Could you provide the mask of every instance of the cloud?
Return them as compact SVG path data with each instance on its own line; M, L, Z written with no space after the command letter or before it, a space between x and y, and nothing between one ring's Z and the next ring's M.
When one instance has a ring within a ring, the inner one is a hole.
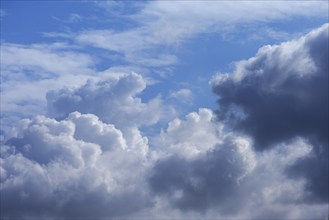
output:
M224 34L238 30L243 26L262 24L262 25L270 23L274 21L283 21L297 16L306 18L313 17L327 17L327 2L299 2L291 1L282 3L278 2L268 1L261 4L252 1L236 2L207 2L207 4L197 1L190 2L190 1L171 2L161 1L140 3L134 4L130 7L122 3L96 3L111 15L118 11L125 15L124 19L133 23L132 27L123 30L103 29L85 30L73 36L72 36L78 43L117 52L124 55L124 60L132 64L151 67L168 66L177 63L178 59L173 53L181 45L185 42L202 33L217 33ZM127 11L132 12L127 16ZM268 36L274 35L269 33Z
M84 85L76 89L64 89L48 92L47 96L47 100L49 115L56 118L62 118L67 116L70 112L77 111L84 113L91 113L97 115L102 121L113 124L121 129L135 126L139 127L143 125L152 125L157 123L166 113L170 114L170 110L166 111L166 108L162 105L162 101L159 96L146 103L144 103L137 95L145 89L146 85L146 79L145 81L140 74L133 73L121 76L117 79L107 79L109 80L95 82L89 81Z
M1 196L6 201L1 208L7 211L1 213L2 217L19 218L36 217L40 218L47 217L73 218L86 217L106 217L125 216L152 205L152 198L148 196L148 188L144 177L151 160L147 159L149 150L148 139L138 128L143 125L152 125L158 122L158 115L166 108L159 106L160 99L156 98L147 103L143 103L137 96L146 86L146 80L136 73L122 75L120 74L105 81L89 81L84 85L78 88L53 91L48 94L49 114L58 118L57 120L43 116L23 120L10 132L11 138L7 137L1 147L2 152L1 157Z
M158 147L158 153L162 152L162 156L167 156L173 154L184 157L189 158L193 158L203 154L214 147L215 144L221 141L221 137L223 127L215 123L215 117L211 110L203 108L196 112L192 112L186 115L184 120L177 118L172 121L168 123L168 126L166 130L161 132L157 137L155 137L152 144Z
M8 69L15 72L15 76L18 74L22 74L22 76L36 79L47 78L58 75L67 74L85 74L93 72L91 67L94 63L93 59L88 55L81 53L71 51L72 48L68 45L64 43L44 44L36 44L27 46L25 45L4 43L1 45L2 63L2 69ZM22 70L28 70L34 74L40 74L36 76L27 75L22 73ZM10 75L3 75L4 79L14 76ZM58 65L59 62L62 65Z
M146 177L156 200L155 206L151 210L143 212L140 216L183 218L185 217L210 218L253 218L277 218L281 219L296 218L324 218L327 214L326 203L309 203L310 195L308 179L295 177L287 174L287 170L294 166L298 162L314 158L315 156L312 144L305 138L296 138L288 142L279 144L269 150L261 152L254 151L252 139L228 129L226 125L218 122L212 112L208 109L200 109L198 113L191 113L183 120L176 119L168 124L167 130L162 132L157 142L151 142L151 146L156 146L156 159Z
M29 117L36 114L45 114L45 98L46 92L50 89L56 89L65 86L76 86L81 84L94 73L93 67L96 61L90 56L81 52L76 51L74 46L63 43L37 44L28 45L1 43L1 93L2 129L6 129L17 122L16 117L19 116L20 118Z
M170 93L169 98L176 100L179 102L185 103L187 104L191 104L193 100L193 95L191 90L187 89L181 89Z
M254 58L236 63L236 72L216 76L211 85L220 97L220 108L217 114L209 109L202 108L181 118L172 119L166 128L155 134L150 135L142 128L159 129L158 122L170 118L172 113L159 96L146 102L139 97L147 86L147 80L137 73L120 74L100 80L95 76L85 84L49 91L47 95L48 115L22 120L1 143L0 173L1 187L1 218L139 218L251 218L312 219L328 217L328 200L326 196L328 173L328 145L319 125L309 123L308 118L301 115L322 117L323 96L327 97L327 84L319 79L327 79L328 70L325 64L329 55L323 49L328 36L325 30L326 25L301 38L275 46L263 47ZM268 125L281 125L279 119L284 119L283 123L293 124L295 119L291 119L290 109L296 109L295 116L300 117L299 126L290 125L289 133L283 126L275 136L265 136L269 146L262 148L258 139L267 132L259 134L247 129L246 125L261 126L265 129L274 129L265 126L253 114L261 112L256 109L271 110L262 114L278 117L276 121L270 120ZM287 106L273 106L282 101ZM310 108L318 113L309 113ZM299 108L291 107L290 102ZM311 104L318 108L311 108Z
M248 168L253 166L252 156L249 157L248 146L238 142L243 141L238 139L232 140L214 146L212 150L205 151L206 154L191 160L177 155L172 156L162 160L155 164L153 171L149 180L150 185L152 190L157 194L168 196L173 207L183 210L204 211L215 206L221 211L227 209L233 209L237 207L232 204L231 199L236 197L237 188L239 184L239 180L248 172Z
M218 74L212 81L213 90L219 97L219 117L230 122L233 128L252 136L256 150L265 150L277 144L291 140L297 137L305 137L314 147L315 157L299 161L290 170L289 175L305 176L309 181L308 189L312 192L315 201L328 202L328 188L326 184L328 180L328 122L328 76L328 23L296 40L286 42L279 45L262 47L254 57L244 61L237 62L233 73L227 74Z
M205 218L267 218L271 217L282 218L324 218L327 214L327 205L303 203L303 199L309 195L305 189L307 185L304 179L290 177L284 174L287 167L299 160L312 157L312 147L306 139L298 138L288 143L281 144L267 151L260 153L253 150L251 138L224 129L219 131L213 113L208 109L201 109L197 112L191 113L178 123L178 119L172 121L157 143L150 143L150 147L145 150L140 146L127 143L122 130L118 129L112 124L105 123L93 114L70 113L68 117L60 121L41 116L28 120L23 120L15 129L14 137L1 147L1 173L2 217L15 218L39 217L74 218L86 217L91 218L126 217L154 217L181 218L187 216ZM198 152L193 154L187 154L188 150L195 152L195 146L199 147Z
M145 151L137 146L128 145L121 132L111 124L104 124L95 115L73 112L64 120L59 121L41 116L35 118L31 120L23 120L18 128L14 137L7 141L6 145L2 146L1 169L1 203L2 217L18 218L37 217L108 217L128 214L149 205L151 201L143 187L143 178L146 166L145 159Z

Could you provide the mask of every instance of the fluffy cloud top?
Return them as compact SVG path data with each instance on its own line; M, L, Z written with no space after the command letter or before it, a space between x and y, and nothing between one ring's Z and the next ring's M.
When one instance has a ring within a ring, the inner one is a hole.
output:
M67 119L59 121L41 116L34 119L22 121L16 135L12 138L2 147L1 170L1 196L2 202L1 206L2 216L18 218L37 217L73 217L90 216L107 217L128 214L148 205L150 201L143 188L143 181L145 161L145 149L140 149L127 145L122 133L111 124L104 124L94 115L75 112L69 115Z
M119 79L95 82L93 81L89 81L82 87L75 89L65 89L48 92L47 97L48 107L50 116L58 118L66 117L70 112L77 111L84 113L92 113L96 115L106 122L112 123L121 128L126 127L155 124L160 118L162 113L161 102L160 98L155 98L147 103L143 103L141 99L136 96L146 88L146 82L140 75L133 73L120 77Z

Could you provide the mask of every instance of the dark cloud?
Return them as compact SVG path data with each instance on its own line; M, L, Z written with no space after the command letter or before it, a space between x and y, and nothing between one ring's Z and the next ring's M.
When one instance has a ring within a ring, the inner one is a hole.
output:
M218 101L220 108L219 113L222 118L226 116L231 106L234 105L241 107L247 115L245 119L237 122L236 127L254 137L255 145L257 149L263 149L280 142L296 136L307 136L315 138L323 143L328 143L328 99L328 35L327 26L323 26L322 28L297 41L290 42L277 46L262 48L255 57L248 60L237 64L237 71L231 74L226 80L218 81L213 84L213 91L221 97ZM241 79L235 79L237 75L241 75Z
M289 177L298 178L296 179L306 178L308 181L305 187L306 194L303 200L309 203L324 203L322 202L328 203L329 199L329 189L328 183L329 185L329 179L328 146L323 146L319 144L314 146L318 147L314 149L311 156L305 158L301 158L295 163L291 166L287 167L286 173Z
M236 198L239 186L239 180L245 175L248 170L249 165L243 154L238 150L238 144L231 140L229 140L224 143L215 147L215 149L207 152L207 154L193 159L189 159L181 157L175 155L157 162L154 167L152 173L149 178L149 183L154 193L164 196L169 198L171 204L176 208L183 210L191 210L203 212L210 208L215 207L223 213L233 213L238 207Z
M218 101L220 108L218 112L219 118L228 122L233 128L252 136L256 150L265 150L283 142L289 141L296 137L304 137L314 146L313 158L302 159L291 167L288 172L290 176L306 177L309 182L307 188L312 194L314 198L312 200L328 202L328 73L328 23L297 40L286 42L276 46L266 46L260 49L256 56L246 61L237 62L235 72L215 77L212 84L214 92L220 97ZM243 112L242 117L238 110Z

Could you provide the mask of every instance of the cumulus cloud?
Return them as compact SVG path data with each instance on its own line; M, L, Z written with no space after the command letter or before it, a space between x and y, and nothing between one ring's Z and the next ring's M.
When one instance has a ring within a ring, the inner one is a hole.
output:
M306 218L310 219L327 217L328 146L323 129L327 129L325 112L328 105L323 96L328 98L327 68L328 52L320 48L326 48L328 39L327 26L323 26L300 39L275 46L262 48L255 57L238 63L235 72L216 76L212 83L213 89L220 97L220 108L217 114L209 109L202 108L181 118L173 119L159 134L150 136L141 131L143 127L155 127L161 118L169 112L158 97L145 102L137 96L147 87L146 79L136 73L126 74L100 81L91 80L79 87L50 91L47 96L48 115L23 120L12 130L10 138L6 138L1 145L0 172L1 188L1 218L111 218L115 217L130 218L187 218L272 218L291 219ZM279 126L278 133L269 134L273 126ZM311 123L312 119L321 124Z
M3 217L15 218L32 217L105 217L187 217L205 217L266 218L270 217L283 218L319 218L327 215L327 206L303 203L303 199L308 196L305 179L290 178L285 173L286 168L298 160L312 157L312 147L306 139L298 138L289 143L282 144L262 153L255 152L252 147L252 139L217 127L214 115L209 109L200 109L199 111L188 114L185 119L176 119L170 123L157 142L151 144L152 148L145 150L128 144L121 131L111 124L103 123L96 115L73 112L66 118L60 121L42 116L29 120L23 120L15 131L14 136L2 147L1 162L1 185ZM188 154L188 150L194 153Z
M237 138L225 141L223 144L215 145L213 150L208 150L205 155L189 160L185 156L174 155L162 160L155 164L153 171L149 180L150 185L153 191L157 194L168 196L173 206L182 210L204 211L215 206L220 210L227 209L232 209L236 208L231 199L236 197L237 188L239 184L239 180L244 176L253 165L252 156L249 151L248 147L248 143L239 143L244 141Z
M152 125L159 121L162 112L161 103L161 99L158 97L153 99L147 103L142 102L141 98L137 97L137 94L141 93L146 87L146 82L140 74L132 73L121 77L116 80L110 79L106 81L98 81L100 82L89 81L81 87L76 89L65 89L49 92L47 95L47 100L49 112L50 115L57 118L61 118L66 117L71 111L78 111L82 113L92 113L100 117L103 121L112 123L121 128L126 127L146 125Z
M212 149L215 144L220 142L222 137L221 136L223 127L215 123L215 117L211 110L203 108L196 112L192 112L185 116L185 121L177 118L170 122L166 130L161 132L158 136L154 138L153 143L158 149L158 153L162 152L161 154L164 156L168 156L173 154L184 157L189 158L193 158L208 151L208 150Z
M2 201L1 208L3 217L25 218L30 217L79 217L83 216L96 217L109 217L130 213L150 204L149 198L143 187L143 179L145 167L145 149L141 149L135 146L128 146L120 130L116 129L113 124L104 124L95 115L73 112L66 119L59 121L41 116L37 117L32 120L23 120L17 130L15 136L6 142L6 145L2 146L1 171L1 197Z
M321 212L314 214L309 214L305 215L301 209L295 207L305 195L304 190L304 182L300 180L289 179L283 174L285 167L299 158L305 156L311 148L305 144L305 148L296 150L297 142L289 146L281 146L279 150L268 152L263 155L255 154L251 149L250 142L241 137L237 138L232 136L225 143L218 145L212 150L207 152L207 154L198 158L190 159L174 155L156 163L149 179L149 183L154 193L161 198L167 201L169 207L180 210L180 216L184 216L193 213L193 216L200 216L230 218L266 218L273 217L285 219L286 218L299 218L307 216L312 217L324 217L326 213L325 206L319 205ZM276 163L281 162L280 166L274 167L271 165L271 161Z
M126 75L119 75L105 81L89 81L84 85L76 89L65 89L58 91L53 91L48 94L49 115L56 116L58 120L44 116L38 116L32 119L23 119L10 133L12 137L6 140L2 146L1 163L1 185L2 199L7 201L1 205L2 217L16 218L39 217L55 217L74 218L83 216L92 217L106 217L125 216L151 205L153 200L148 195L148 190L144 176L150 162L147 158L149 149L148 140L138 128L143 125L152 125L158 121L158 114L161 114L160 99L152 100L148 103L144 103L136 95L146 87L146 81L140 75L134 73Z
M287 172L292 176L305 176L309 179L308 188L314 195L316 201L328 202L328 84L328 23L298 39L273 46L262 47L254 57L248 60L237 62L234 73L224 74L218 74L212 81L213 90L219 97L219 118L231 122L233 128L251 136L256 150L265 150L277 144L291 140L297 137L303 137L310 141L314 147L315 158L309 158L298 162Z

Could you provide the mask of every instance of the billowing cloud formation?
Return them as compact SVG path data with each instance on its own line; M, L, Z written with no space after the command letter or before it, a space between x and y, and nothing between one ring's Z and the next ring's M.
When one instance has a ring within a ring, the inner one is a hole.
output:
M162 152L163 156L170 154L174 154L182 156L188 158L193 158L199 156L197 155L203 154L214 147L215 144L221 142L222 137L219 135L224 133L222 131L222 126L215 123L215 118L212 112L208 109L202 108L204 109L199 109L199 112L192 112L187 115L185 121L177 118L170 122L169 121L168 127L165 132L162 131L155 139L153 144L158 147L158 151Z
M138 74L133 73L111 78L105 81L89 81L84 85L75 89L65 89L49 92L47 96L49 114L58 120L42 116L38 116L31 120L22 120L18 126L11 132L13 137L6 141L2 147L1 170L1 181L2 198L6 201L2 206L2 216L15 218L38 217L104 217L125 216L151 205L152 199L148 194L145 178L145 173L152 159L148 159L148 138L142 135L139 127L157 123L163 113L167 108L162 106L160 98L156 98L145 104L137 95L146 87L146 80Z
M145 126L150 126L155 124L162 119L173 117L174 111L168 106L164 106L160 97L153 98L145 104L138 95L146 88L146 80L140 75L135 73L131 73L112 79L97 82L89 81L84 85L76 89L65 89L47 92L47 102L49 115L58 119L65 118L70 112L77 111L84 113L90 113L95 115L100 118L103 122L112 124L123 131L124 138L127 140L127 144L132 146L136 145L141 145L146 146L147 140L141 136L139 128Z
M314 158L313 146L304 138L296 138L288 142L277 145L271 149L263 152L254 151L251 138L228 129L226 124L217 121L214 113L207 109L200 109L199 112L194 112L187 115L185 120L176 119L169 123L167 130L162 132L155 146L162 146L157 151L158 157L147 177L150 188L155 195L157 202L152 212L145 212L143 216L168 216L168 210L173 213L171 217L186 217L229 218L278 218L282 219L293 218L318 218L327 216L326 204L308 204L309 199L308 181L304 178L296 178L286 175L287 168L299 161ZM155 209L157 214L153 213Z
M169 122L167 128L149 136L142 131L143 127L159 129L156 124L167 111L159 97L144 103L138 95L146 88L146 80L141 76L134 73L103 81L89 81L81 87L48 92L47 96L49 115L22 120L1 146L1 218L109 218L113 217L142 218L253 218L310 219L328 217L327 185L328 181L328 143L323 129L328 129L324 123L327 119L323 114L329 106L323 97L328 97L327 67L328 53L324 49L328 39L327 26L323 26L300 39L261 49L255 57L237 64L237 70L231 74L217 76L213 81L214 91L221 96L219 115L206 108L187 114L184 119L177 118ZM266 132L274 126L281 126L280 122L290 127L289 131L283 126L272 136ZM256 119L268 120L266 125ZM312 119L320 124L312 124ZM259 127L265 130L258 133Z
M236 63L236 70L230 74L219 74L212 81L213 90L220 97L218 101L220 107L219 114L220 118L233 122L233 128L250 135L253 139L255 150L263 150L280 143L289 141L297 137L305 137L314 147L315 158L302 160L295 164L288 172L290 176L306 176L309 180L308 188L314 195L314 200L328 202L328 99L328 23L321 27L296 40L283 43L279 45L262 47L254 58Z
M163 111L161 107L161 101L158 97L153 99L147 103L143 103L141 99L136 96L146 88L146 82L140 75L133 73L118 78L119 79L96 82L89 81L83 86L75 90L67 89L52 91L47 94L47 98L49 113L52 116L56 118L62 118L67 116L70 112L77 111L84 113L92 113L100 117L103 121L112 123L121 128L129 126L151 125L157 123Z
M231 200L235 195L239 182L253 165L252 154L249 148L248 142L243 143L244 140L236 139L227 139L223 144L214 146L215 150L210 150L204 155L191 160L185 157L174 155L158 162L155 166L152 174L149 180L152 189L158 194L168 196L173 206L183 210L203 211L215 206L219 209L225 208L236 209Z
M120 130L116 129L112 124L103 124L95 115L72 112L66 120L58 121L41 116L31 120L22 121L15 137L10 139L2 148L1 169L1 193L2 203L1 208L3 216L19 218L34 217L89 217L104 217L128 214L150 204L149 198L143 190L143 179L146 154L146 149L128 146Z
M302 158L311 156L312 146L302 139L297 139L290 143L281 145L264 153L256 153L252 151L250 139L232 134L226 138L226 142L215 146L204 155L194 158L188 158L181 156L173 155L158 161L154 166L149 179L150 188L160 200L166 204L160 211L179 210L177 216L186 216L216 218L252 218L270 218L286 219L291 218L295 219L302 218L324 218L327 214L327 204L316 204L308 205L303 202L308 193L305 189L306 185L305 180L290 178L285 175L285 169Z

